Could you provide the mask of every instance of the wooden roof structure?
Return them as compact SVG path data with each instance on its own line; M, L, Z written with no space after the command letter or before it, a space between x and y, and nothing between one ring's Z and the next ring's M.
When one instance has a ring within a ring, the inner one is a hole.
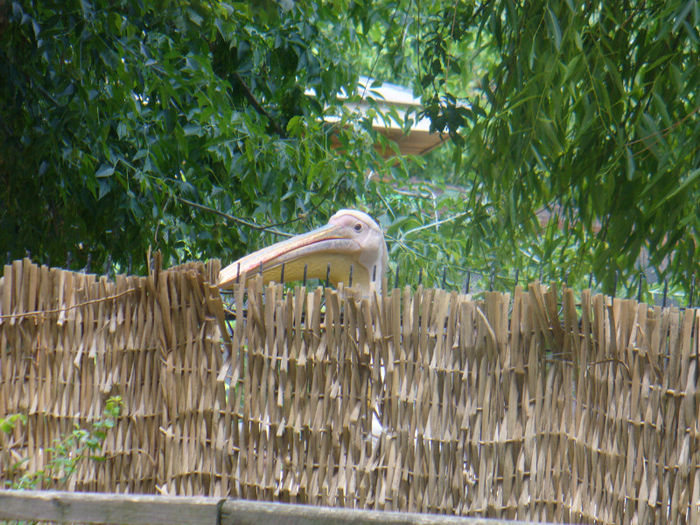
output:
M430 121L427 117L417 118L423 106L420 98L415 97L409 88L389 83L378 83L367 77L361 76L359 80L356 94L360 95L360 101L355 97L351 97L344 93L339 94L339 98L346 100L345 107L351 111L364 115L374 112L372 128L397 144L401 155L424 155L436 148L449 138L447 134L431 131L430 126ZM395 155L394 149L384 148L382 144L378 143L374 145L383 157L388 158ZM405 131L404 123L408 114L414 121L409 130ZM335 117L327 117L326 120L331 122L338 119Z

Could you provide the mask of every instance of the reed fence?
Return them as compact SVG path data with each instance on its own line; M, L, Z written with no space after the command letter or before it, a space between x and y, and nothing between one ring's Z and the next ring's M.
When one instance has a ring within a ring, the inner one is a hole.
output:
M700 523L700 445L697 376L700 310L653 307L626 300L533 283L510 294L486 293L482 299L437 289L395 289L385 296L361 297L353 290L322 288L285 290L279 285L238 287L226 305L214 284L220 262L196 263L161 271L157 255L150 276L116 276L114 280L35 265L26 259L6 265L0 283L0 417L22 412L28 419L9 434L0 433L0 480L12 482L18 472L7 467L26 457L22 469L41 469L54 439L99 417L109 396L121 395L125 408L104 443L105 461L83 462L68 482L68 490L214 496L341 507L564 522L609 523ZM227 308L236 313L227 321Z

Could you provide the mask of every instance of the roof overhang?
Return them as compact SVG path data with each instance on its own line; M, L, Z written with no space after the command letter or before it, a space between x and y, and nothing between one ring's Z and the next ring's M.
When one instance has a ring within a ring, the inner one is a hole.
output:
M397 144L399 151L402 155L424 155L439 146L449 138L447 134L431 131L429 118L417 118L423 107L420 99L414 96L409 88L388 83L376 84L368 77L360 77L356 96L350 97L343 93L339 94L339 99L345 100L344 107L351 112L372 118L372 128ZM396 155L395 150L378 143L374 145L383 157L389 158ZM329 116L324 119L328 122L338 122L338 117ZM406 125L407 118L413 121ZM313 90L306 93L313 94Z

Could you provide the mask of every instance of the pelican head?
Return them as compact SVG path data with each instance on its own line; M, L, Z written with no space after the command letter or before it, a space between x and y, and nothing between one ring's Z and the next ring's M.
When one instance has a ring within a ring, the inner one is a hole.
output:
M383 233L378 224L368 215L361 211L343 209L332 216L327 225L304 234L299 235L247 255L223 269L219 275L218 287L225 289L232 287L243 274L252 277L262 269L263 282L302 280L306 266L306 276L310 278L329 279L335 286L340 282L348 283L351 269L353 285L369 295L372 283L376 283L376 289L380 291L388 258L388 253Z

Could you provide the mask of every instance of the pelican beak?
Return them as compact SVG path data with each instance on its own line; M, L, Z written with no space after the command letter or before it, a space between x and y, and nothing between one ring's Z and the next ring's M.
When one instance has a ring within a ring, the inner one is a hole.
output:
M329 224L312 231L275 244L245 256L220 271L218 282L219 288L230 288L245 275L249 278L253 277L258 273L262 273L264 283L272 281L294 281L309 278L329 279L333 284L348 281L351 264L355 276L360 277L359 272L367 275L368 271L356 262L361 249L360 244L349 236L346 227L334 224ZM330 263L330 273L327 271ZM363 276L368 280L368 275Z

